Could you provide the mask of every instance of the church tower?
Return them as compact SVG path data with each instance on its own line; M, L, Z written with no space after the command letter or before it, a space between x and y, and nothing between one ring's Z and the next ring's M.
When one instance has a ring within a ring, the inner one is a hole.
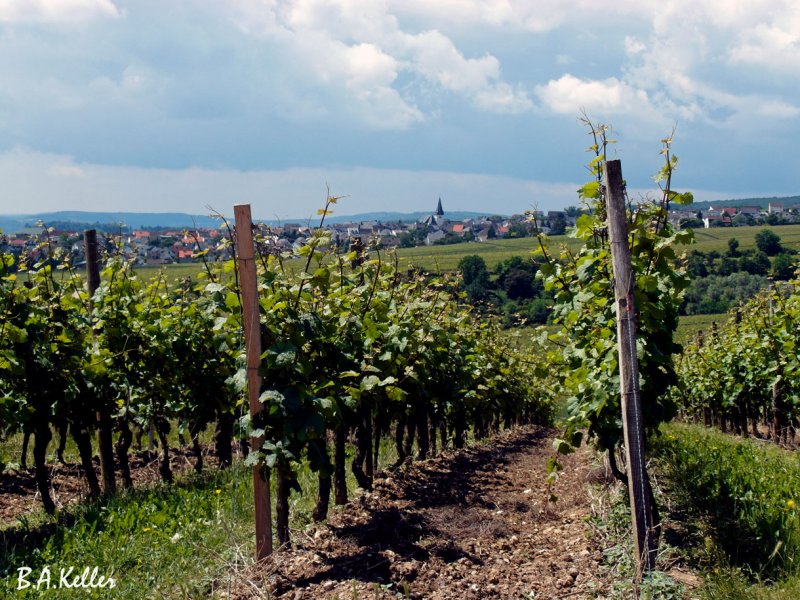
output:
M440 228L444 222L444 213L442 205L441 198L439 197L436 211L434 217L436 223Z

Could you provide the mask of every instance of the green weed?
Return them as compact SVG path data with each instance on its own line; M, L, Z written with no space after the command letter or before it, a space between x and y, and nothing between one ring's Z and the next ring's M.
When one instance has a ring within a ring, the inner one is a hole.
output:
M674 424L663 428L664 434L655 441L654 452L658 456L678 498L693 515L707 520L710 534L734 566L745 568L764 577L778 577L796 571L800 548L800 466L796 456L762 442L741 439L697 426Z

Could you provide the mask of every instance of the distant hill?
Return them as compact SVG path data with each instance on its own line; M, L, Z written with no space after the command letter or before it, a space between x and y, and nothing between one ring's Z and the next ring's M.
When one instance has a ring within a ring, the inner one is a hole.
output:
M96 228L101 229L117 229L122 222L130 229L158 227L190 228L195 226L200 227L217 227L221 224L218 220L205 215L192 215L184 213L153 213L60 211L56 212L25 215L0 215L0 230L10 233L18 232L35 224L40 219L47 224L62 227L69 224L76 229ZM397 212L371 212L352 215L341 215L333 214L326 218L327 223L338 223L368 221L395 222L412 222L432 214L428 212L401 213ZM463 211L445 212L446 219L454 221L485 216L490 213L483 213ZM300 218L284 219L281 223L308 223L315 224L320 221L317 215ZM256 219L271 224L278 224L274 219L262 220Z
M206 215L192 215L184 213L155 213L109 212L57 211L57 212L22 215L0 215L0 229L9 233L19 231L25 227L34 225L39 219L48 224L57 224L61 226L71 223L77 229L88 227L107 228L118 228L120 223L124 223L128 228L136 229L144 227L219 227L219 221Z
M386 223L391 222L413 222L431 215L432 211L420 211L418 212L405 213L395 212L375 212L363 213L352 215L338 215L334 214L326 218L326 222L331 223L342 223L368 221L378 221ZM444 215L447 220L454 221L458 221L492 215L498 213L459 211L445 211ZM287 219L283 222L298 222L297 220ZM319 216L316 219L312 218L311 223L318 222ZM300 222L305 222L307 219Z
M738 199L711 201L696 202L689 205L672 207L688 210L706 210L713 206L737 207L746 206L758 206L766 209L770 202L774 202L783 203L785 207L792 206L800 204L800 196L789 196L787 197L761 197Z

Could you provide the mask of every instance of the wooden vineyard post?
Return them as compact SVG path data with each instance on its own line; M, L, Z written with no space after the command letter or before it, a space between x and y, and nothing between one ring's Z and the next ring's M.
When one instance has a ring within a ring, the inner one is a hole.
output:
M605 174L608 220L611 245L617 324L622 416L628 480L629 499L631 508L635 550L637 562L637 582L641 579L642 573L652 571L655 567L657 539L653 529L654 525L649 490L650 485L645 467L644 448L644 432L639 383L639 372L636 345L636 316L634 300L634 278L628 241L624 188L620 160L613 160L605 163Z
M115 467L113 453L113 429L109 407L101 406L96 412L96 419L98 426L98 439L101 475L103 486L103 493L107 495L114 493L116 489L115 480ZM100 284L100 276L98 254L98 247L96 229L84 230L84 238L88 287L90 301Z
M243 323L247 362L247 384L250 413L251 417L256 416L262 409L259 399L261 383L259 372L261 351L260 324L251 212L250 205L234 205L236 245L241 295ZM256 561L262 560L272 553L272 529L269 479L269 469L254 464L253 471L256 541ZM253 451L260 450L264 440L261 436L251 438L251 447Z

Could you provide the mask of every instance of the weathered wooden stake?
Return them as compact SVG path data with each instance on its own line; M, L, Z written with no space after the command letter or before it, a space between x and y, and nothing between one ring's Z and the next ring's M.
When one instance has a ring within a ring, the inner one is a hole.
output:
M655 569L657 544L650 501L649 482L645 467L644 450L644 432L639 385L639 372L636 345L636 316L634 300L634 278L628 241L624 189L620 160L605 162L605 174L608 220L611 245L616 306L622 414L629 491L637 565L637 581L641 579L642 573Z
M101 474L103 485L103 493L107 495L114 493L116 489L115 480L115 472L113 440L113 429L109 407L101 406L96 412L96 419L98 426L98 440ZM84 238L88 287L89 294L91 299L100 284L100 276L97 238L96 229L84 230Z
M261 380L259 373L261 350L260 323L251 211L250 205L234 205L236 241L245 343L246 347L248 396L251 417L256 416L262 409L259 399L260 394ZM256 560L260 561L272 553L272 530L271 507L269 481L270 477L269 470L258 466L253 466L256 542ZM262 437L251 437L251 447L254 451L260 449L264 441Z

